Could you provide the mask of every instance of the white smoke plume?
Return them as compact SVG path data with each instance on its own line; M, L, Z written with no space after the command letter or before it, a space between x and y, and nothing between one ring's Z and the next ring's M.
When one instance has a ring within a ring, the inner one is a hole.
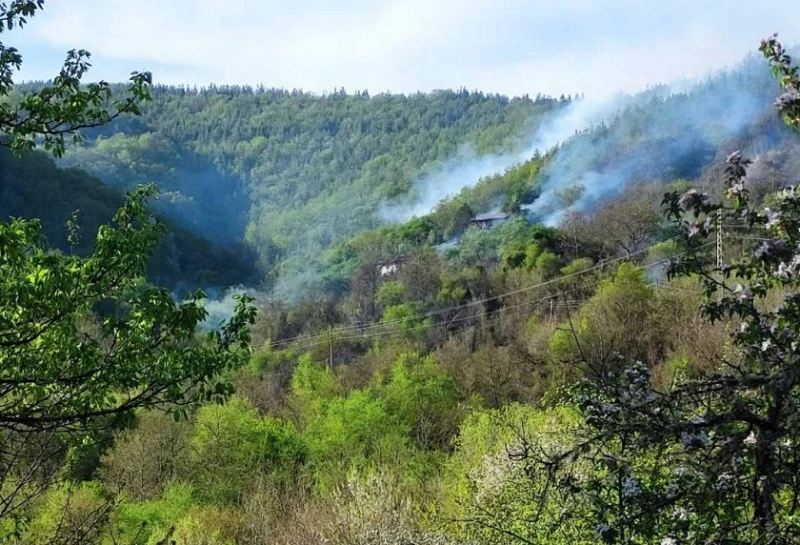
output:
M531 136L528 145L518 153L477 157L468 149L415 182L415 194L420 196L415 203L383 207L381 215L385 221L400 222L432 212L441 201L475 184L483 178L506 170L529 159L537 151L543 153L559 147L542 173L542 194L534 203L525 207L534 220L555 226L566 211L557 196L557 191L580 184L585 190L570 209L586 210L602 200L620 193L631 183L696 176L712 160L722 144L742 136L771 106L775 86L762 59L750 57L737 69L716 74L703 81L679 81L672 85L662 85L633 96L621 94L602 100L577 100L554 112L540 124Z
M619 109L607 126L584 137L572 139L559 149L542 173L543 184L541 196L527 208L532 220L556 226L569 209L587 211L602 201L620 194L631 184L660 180L669 181L678 178L693 179L700 175L703 169L712 163L723 147L736 140L739 146L755 128L756 122L773 112L772 102L776 88L767 67L760 59L751 57L738 69L718 74L705 81L690 85L685 82L671 86L664 86L635 96L626 101L628 108ZM566 209L562 208L556 193L564 188L577 185L586 188L580 198Z
M543 153L565 142L578 132L588 129L600 123L620 108L625 101L625 97L620 95L611 99L599 100L584 99L572 101L568 105L549 114L537 127L522 150L513 153L478 156L471 148L464 148L457 155L416 181L414 185L414 194L419 196L415 203L387 205L380 212L381 219L388 222L404 222L416 216L423 216L433 211L440 202L459 193L463 189L474 186L483 178L500 173L527 160L537 152Z
M257 305L264 300L265 294L253 288L249 288L242 286L230 287L222 292L217 292L213 290L208 290L208 298L202 303L208 314L205 320L200 326L201 329L207 331L217 330L233 316L238 303L234 296L237 295L249 295L255 298Z

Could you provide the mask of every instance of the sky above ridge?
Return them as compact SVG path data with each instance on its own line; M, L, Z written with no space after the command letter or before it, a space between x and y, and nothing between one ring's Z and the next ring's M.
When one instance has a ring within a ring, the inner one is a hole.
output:
M47 79L55 75L67 49L84 48L92 52L93 67L88 79L125 80L132 70L150 70L158 84L246 84L324 92L336 89L405 92L462 87L512 95L543 93L553 95L581 93L598 98L619 91L637 91L656 84L700 77L714 70L730 66L757 49L760 39L777 31L786 45L800 43L800 1L788 0L293 0L48 0L44 10L23 30L1 35L3 44L18 47L25 61L20 79Z

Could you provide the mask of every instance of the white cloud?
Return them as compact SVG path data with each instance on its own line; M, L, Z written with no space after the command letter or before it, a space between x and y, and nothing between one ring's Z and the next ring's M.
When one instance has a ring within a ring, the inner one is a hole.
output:
M780 30L785 41L795 44L800 38L800 4L793 0L563 0L317 0L66 0L51 1L24 32L7 36L10 43L35 54L23 77L40 78L52 75L62 54L50 58L53 52L81 46L95 53L94 78L121 80L133 69L150 69L161 83L246 83L321 91L337 88L403 92L459 87L511 94L584 92L596 96L619 90L633 91L678 78L699 76L711 69L731 64L756 49L760 38Z

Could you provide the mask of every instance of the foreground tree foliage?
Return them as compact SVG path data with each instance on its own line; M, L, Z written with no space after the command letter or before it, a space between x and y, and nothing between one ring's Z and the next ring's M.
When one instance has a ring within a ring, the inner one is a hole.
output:
M203 339L196 338L196 328L206 318L202 292L194 292L184 303L176 303L169 291L148 285L144 280L147 261L165 229L147 210L147 201L157 193L151 185L130 193L110 224L99 227L92 254L82 257L54 252L43 242L39 221L14 220L0 224L0 529L5 539L22 534L31 504L65 475L63 465L72 458L77 464L104 431L137 409L153 407L185 415L187 406L225 398L231 391L230 384L219 376L241 365L255 311L244 296L230 321ZM101 125L124 113L138 113L138 103L148 97L150 74L133 74L124 98L116 99L106 83L83 85L79 82L89 66L86 51L70 52L61 73L48 86L21 96L13 94L13 72L20 67L21 57L15 49L0 44L0 144L22 153L40 144L59 156L64 150L64 137L76 136L79 129ZM50 541L79 542L97 533L110 508L105 498L86 503L83 515L74 509L57 514L74 495L66 488L64 501L57 502L47 535ZM0 3L0 25L3 31L18 27L43 6L42 0ZM69 222L70 243L77 244L79 233L74 221Z
M89 52L82 50L69 50L62 69L50 84L21 96L14 93L13 75L22 66L22 56L17 49L0 42L0 96L12 99L0 101L0 145L9 147L15 150L29 150L40 145L58 157L64 153L66 139L80 140L80 130L101 126L125 114L138 114L140 102L150 97L151 73L133 73L123 96L115 95L108 83L102 81L83 85L81 80L91 65ZM13 0L0 3L0 33L23 27L44 5L44 0Z
M488 230L468 226L471 216L488 202L518 213L542 185L542 167L565 147L481 182L430 216L360 234L323 256L338 294L290 307L267 302L258 317L257 350L250 356L248 326L257 315L242 297L232 319L204 336L196 328L206 316L199 291L177 304L170 293L145 282L145 264L166 227L150 214L151 185L131 192L111 221L84 245L73 218L58 252L44 242L45 222L14 220L0 225L0 538L13 544L263 545L554 544L759 544L800 542L800 459L797 455L800 415L798 353L800 199L795 188L750 191L749 164L741 152L729 156L723 202L677 181L664 200L673 226L663 226L655 211L665 186L647 185L559 228L532 225L521 216ZM27 96L6 88L3 142L17 152L46 142L57 155L71 132L133 110L127 103L65 76ZM776 104L789 127L798 126L798 75L780 44L772 38L761 46L785 90ZM4 30L35 14L42 2L0 2ZM227 89L231 105L293 99L281 93ZM733 263L711 267L716 224L732 226L724 257ZM202 140L239 170L225 142L218 151L214 117L201 123ZM291 136L291 123L275 124L264 116L276 142ZM370 124L351 114L324 130L344 134L344 125ZM324 99L332 104L373 103L338 93ZM137 146L172 146L166 138L137 137ZM388 156L369 167L378 178L393 168ZM269 142L253 141L252 156L263 161ZM188 96L190 101L219 100L217 91ZM492 102L468 93L454 98L491 106ZM659 266L673 258L672 279L660 275ZM347 169L326 160L333 181ZM153 173L170 167L147 153ZM758 178L779 170L762 161ZM460 235L459 243L438 246L444 236ZM558 198L577 203L582 189ZM7 54L6 73L12 74L16 57ZM146 98L147 85L143 87L129 96ZM297 186L309 198L317 189ZM125 140L111 135L104 147ZM116 126L136 126L129 117Z
M513 489L545 506L531 518L500 519L507 509L474 519L479 526L510 535L515 541L537 543L555 530L572 540L593 534L605 543L797 543L800 539L800 461L797 443L800 433L800 356L797 339L800 332L800 238L800 197L796 186L778 192L770 208L757 207L751 199L745 183L749 161L738 152L729 155L725 178L725 201L717 203L696 190L665 195L668 216L675 220L688 253L671 266L672 275L697 275L707 297L701 312L712 322L726 321L737 328L732 337L733 349L710 370L693 380L679 375L666 389L655 388L650 367L640 361L624 361L629 352L618 354L619 364L578 385L574 399L584 421L570 439L546 445L543 437L522 436L512 455L526 475ZM742 224L762 234L761 240L739 260L710 269L698 253L719 224ZM786 91L776 103L789 126L798 127L797 71L775 38L765 41L761 47ZM575 331L575 343L583 339Z
M175 304L169 291L147 285L142 280L147 259L163 228L146 212L145 201L155 190L144 188L131 196L110 225L100 227L93 255L84 258L49 252L38 237L38 222L16 220L0 226L0 269L3 279L0 289L0 342L3 373L0 408L0 428L43 431L81 427L91 419L164 402L188 402L206 400L228 392L222 383L212 383L213 375L236 366L240 358L227 349L245 346L248 338L247 324L253 313L243 299L233 320L208 337L213 346L192 342L196 327L207 315L200 302L203 292L197 292L184 303ZM92 318L92 310L106 309L100 317Z

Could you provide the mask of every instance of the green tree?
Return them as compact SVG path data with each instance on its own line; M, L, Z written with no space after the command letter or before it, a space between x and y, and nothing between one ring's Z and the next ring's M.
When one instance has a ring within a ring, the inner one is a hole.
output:
M523 460L542 460L555 490L581 499L563 507L560 520L588 519L594 522L594 540L607 543L703 543L780 544L797 543L800 538L797 439L800 435L800 296L800 193L795 185L778 193L770 209L754 205L745 183L749 161L736 151L728 157L724 180L725 198L721 203L696 190L668 193L663 202L679 230L686 254L672 264L671 274L699 276L706 299L700 310L709 321L731 323L733 350L719 357L714 366L692 379L680 378L666 388L655 387L649 366L640 361L620 360L627 365L596 380L582 382L577 388L575 398L583 419L575 445L543 457L523 452ZM736 220L764 234L734 262L710 267L700 250L714 231L714 225ZM789 94L797 88L797 73L775 38L764 42L762 48ZM790 126L798 120L796 105L792 100L777 100L778 109ZM538 496L542 503L553 497L546 490Z
M539 271L544 279L548 279L557 275L563 263L559 257L550 251L544 251L536 257L535 266L536 270Z
M337 397L327 404L323 413L309 424L304 431L308 444L309 462L314 471L318 486L329 491L343 481L348 471L362 469L371 465L398 459L407 453L405 447L407 429L396 424L387 410L385 401L374 397L364 390L354 390L345 397Z
M80 81L90 67L90 53L84 50L70 50L60 72L51 83L35 91L26 93L20 97L12 94L14 87L13 75L22 66L22 57L17 49L0 42L0 96L5 99L0 101L0 145L17 150L34 149L39 143L57 156L63 155L65 148L65 138L80 139L80 130L104 125L124 114L140 114L139 104L150 96L151 75L147 73L133 73L123 96L115 93L107 82L84 84ZM0 33L23 27L32 16L44 7L44 0L14 0L0 4Z
M198 410L193 439L192 480L197 485L198 495L203 499L212 503L234 503L244 495L250 485L255 484L259 476L277 475L284 470L291 470L295 464L304 459L304 446L294 428L289 424L273 418L261 418L251 404L236 396L223 406L209 405Z
M390 414L409 428L411 437L422 447L429 448L446 448L460 420L460 413L458 409L454 381L448 373L438 366L433 356L421 357L415 354L404 354L397 360L392 368L390 381L380 391L380 397L386 400L387 407Z
M657 326L654 322L654 290L649 286L644 270L629 264L621 264L613 277L602 284L594 295L565 326L555 332L550 341L550 351L553 359L575 370L575 363L579 362L586 367L580 370L596 377L602 376L619 365L622 357L652 361L651 354L658 338L656 332Z
M117 419L144 407L160 407L181 415L189 405L225 398L231 391L230 383L219 376L243 364L255 310L241 297L232 320L198 340L196 330L207 314L202 305L202 291L177 304L169 291L147 285L144 279L147 260L165 228L147 210L147 201L157 193L151 185L131 193L110 224L99 227L93 251L88 256L66 255L51 251L41 238L39 221L14 220L0 224L0 496L0 519L5 535L18 534L23 526L26 508L59 477L61 462L72 447L91 442ZM125 113L138 114L138 104L149 96L150 74L134 74L123 98L116 98L107 83L82 85L81 80L89 66L87 51L70 51L61 73L49 85L21 95L14 93L13 75L23 62L17 50L0 44L0 143L22 153L40 144L57 156L63 152L66 136L78 137L80 129L101 125ZM0 28L3 32L21 26L43 6L43 0L18 0L0 3ZM74 221L69 221L70 243L75 245L79 233Z
M302 424L307 425L321 415L329 403L339 395L341 387L338 381L330 369L316 362L310 354L305 354L300 359L293 373L290 385L291 402Z
M405 299L405 289L402 283L398 281L393 281L389 282L386 282L379 287L376 296L376 302L383 307L387 307L402 304Z

